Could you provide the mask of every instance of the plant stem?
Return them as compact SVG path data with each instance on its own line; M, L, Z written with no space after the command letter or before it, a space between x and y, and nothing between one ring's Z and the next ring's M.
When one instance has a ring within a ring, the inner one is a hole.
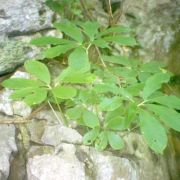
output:
M54 109L49 101L48 102L48 103L52 111L59 122L61 124L62 123Z
M114 17L113 16L111 4L111 0L108 0L108 6L109 20L109 26L112 26L114 22Z
M107 67L104 61L101 56L101 52L99 51L98 47L95 46L96 49L101 62L104 68L108 68Z
M54 100L55 100L57 106L59 111L64 124L65 125L66 125L67 127L68 123L65 117L59 104L56 97L53 92L52 92Z
M146 100L137 105L139 107L143 105L150 100Z

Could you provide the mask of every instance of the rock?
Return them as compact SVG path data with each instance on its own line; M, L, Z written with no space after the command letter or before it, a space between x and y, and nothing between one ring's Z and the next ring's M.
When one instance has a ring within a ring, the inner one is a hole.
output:
M96 178L94 179L101 180L114 180L118 179L131 180L139 180L139 176L137 166L134 162L126 158L119 157L107 155L104 155L100 153L94 152L93 154L91 151L91 157L94 165L95 175Z
M35 119L34 121L34 119L30 121L32 122L27 124L27 128L29 132L30 136L30 140L34 142L41 142L41 138L43 134L44 130L44 127L46 123L46 121L42 120Z
M165 180L169 180L171 176L168 171L168 168L166 160L164 156L154 154L148 147L143 138L140 134L136 133L131 133L124 137L126 147L120 151L109 151L99 152L92 147L82 146L77 147L76 152L77 157L80 161L85 163L86 174L93 179L110 180L114 179L135 180L159 180L163 179Z
M14 71L16 68L23 64L26 60L38 57L38 54L40 54L40 49L30 46L29 42L32 36L22 36L14 38L1 37L0 35L0 55L1 53L0 60L0 76Z
M6 180L8 178L10 167L10 163L13 157L13 152L14 154L17 150L17 148L15 140L15 129L14 125L0 125L0 179L2 180Z
M82 142L82 136L75 130L64 126L58 125L54 125L50 126L46 126L45 129L44 133L41 140L42 140L43 143L56 146L60 144L61 142L65 142L75 144L81 144Z
M172 59L171 55L172 47L175 42L179 42L179 37L180 23L180 1L172 0L158 0L160 1L152 0L147 1L145 0L126 0L123 4L124 13L121 19L121 23L127 24L131 26L136 32L136 37L141 47L137 49L132 53L145 60L162 60L166 62ZM175 57L171 62L177 62ZM176 48L176 54L179 54L178 50ZM175 44L178 45L178 43Z
M53 12L44 5L45 0L0 0L1 7L0 8L0 34L16 35L19 34L30 32L34 32L52 27Z
M24 63L28 59L36 58L40 51L36 48L32 48L29 44L30 39L33 37L34 33L44 30L52 29L52 23L54 14L45 4L45 0L0 0L0 45L0 76L14 71L18 67Z
M55 115L52 111L53 110L46 109L44 110L39 111L36 115L35 113L35 118L41 120L46 120L47 122L47 124L59 124L59 122L56 116ZM60 119L60 115L59 111L55 111L55 112L59 119Z
M28 180L71 180L69 179L76 180L85 180L85 172L83 163L80 162L76 157L74 153L73 153L75 149L73 145L69 145L65 144L67 145L63 145L63 151L62 153L61 151L59 155L54 155L46 154L39 156L33 156L35 157L29 159L27 165L27 170Z

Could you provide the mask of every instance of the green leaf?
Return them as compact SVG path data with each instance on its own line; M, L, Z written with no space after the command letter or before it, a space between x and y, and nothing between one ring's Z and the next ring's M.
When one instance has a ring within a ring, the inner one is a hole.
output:
M27 72L34 76L41 81L49 85L51 80L50 74L48 69L46 65L38 61L26 61L25 65L24 65Z
M171 77L169 73L164 73L160 72L162 73L157 73L149 77L145 83L145 86L143 90L143 97L145 100L157 90L160 89L163 83L167 83L170 79L170 77Z
M154 98L149 101L154 102L161 104L170 108L171 108L175 109L180 110L180 98L177 97L173 95L167 96L169 95L165 95L163 96Z
M40 46L52 45L65 44L75 43L75 41L65 40L67 39L58 38L51 36L42 36L44 37L40 37L38 38L32 39L30 43L33 45Z
M92 83L96 78L97 77L93 74L88 72L83 73L72 69L72 68L69 67L66 69L60 74L59 79L62 82L67 83L84 84L82 83L87 84Z
M129 103L128 106L128 108L126 108L125 115L125 127L128 128L130 127L131 123L137 119L137 115L136 117L137 113L137 107L136 103Z
M100 102L99 107L100 111L112 111L116 109L122 105L122 99L120 97L116 96L112 97L114 98L105 98L107 97L103 98L103 99L101 103Z
M111 147L115 150L119 150L123 148L124 146L124 142L120 136L113 132L109 131L108 134L108 140Z
M166 125L175 130L179 132L180 132L180 113L179 113L172 109L170 109L166 107L159 105L147 104L146 106L148 107L150 111L153 111L156 115L160 117L160 118Z
M101 35L100 36L106 35L112 33L125 33L133 31L128 27L122 26L118 26L116 27L111 27L104 30L97 35Z
M75 88L67 86L57 86L52 89L52 93L53 93L55 97L63 99L70 99L74 97L75 95L76 97L77 92Z
M46 0L45 3L51 10L61 15L63 14L61 14L64 9L63 8L65 4L64 1L61 1L61 3L56 1L50 0Z
M14 91L11 95L10 97L14 100L21 100L28 95L31 94L35 93L37 89L40 89L36 87L37 88L31 87L27 87L29 88L26 88L15 90Z
M157 73L161 70L160 69L164 67L164 64L157 61L152 61L142 64L141 68L139 69L142 71L148 73Z
M166 132L164 128L159 122L158 120L157 120L151 115L147 112L142 110L140 112L140 126L141 132L150 148L156 152L156 153L160 153L162 154L164 149L166 148L167 144L167 137Z
M94 128L98 126L99 126L99 120L97 116L93 113L91 111L85 110L83 112L83 120L86 126L91 127L89 128Z
M80 43L84 42L83 41L83 36L79 28L74 24L69 21L64 21L66 22L56 23L55 22L54 27L63 32L70 37L75 40L79 42Z
M64 54L70 50L75 48L79 45L75 44L71 43L71 44L60 45L53 47L50 48L45 51L44 52L44 56L47 58L54 58L61 55L62 54Z
M112 83L106 83L104 84L96 84L93 88L93 90L97 93L111 93L118 94L118 88L114 83L110 84Z
M83 27L84 32L90 39L92 42L94 40L94 36L98 33L98 28L101 26L96 22L92 22L88 21L86 22L81 24L82 29Z
M139 96L141 91L143 90L144 84L145 83L135 83L131 85L126 88L127 92L128 92L133 96Z
M98 97L96 93L92 91L88 91L87 89L85 90L81 89L79 93L79 99L84 103L90 105L96 105L100 103L100 98L99 95Z
M121 97L125 97L124 98L129 100L133 102L134 101L132 95L124 88L119 88L118 93L119 94L123 96Z
M75 107L68 109L66 112L67 115L70 119L75 120L79 119L81 117L82 113L82 107Z
M93 41L92 44L93 44L101 48L109 48L108 43L103 39L97 39Z
M109 129L114 130L122 130L126 129L125 124L125 119L122 115L124 112L125 111L121 108L119 108L113 111L108 112L105 117L105 121L104 126Z
M99 128L94 128L96 129L93 129L85 134L83 138L83 143L86 145L91 145L96 139L99 134Z
M71 68L79 72L86 72L90 69L90 65L88 57L88 55L84 49L80 47L79 47L75 49L70 55L68 60L70 68Z
M144 82L148 81L147 80L151 75L151 73L149 72L139 72L138 75L138 79L139 81L144 83Z
M42 85L40 82L33 80L26 79L22 78L10 78L10 79L3 81L2 85L7 88L12 89L21 89L25 88L32 87L36 88Z
M128 46L133 46L137 45L137 44L136 40L132 37L126 36L117 35L113 36L105 37L103 39L108 42L112 42L117 43L121 45Z
M106 55L102 56L102 57L104 61L112 63L117 64L123 65L129 67L133 67L133 68L139 64L140 64L140 62L136 60L132 59L127 58L129 57L123 56L109 56Z
M125 118L119 115L117 116L116 116L109 118L106 117L105 126L107 128L110 130L119 130L119 131L127 129L126 128L125 122L126 124L125 119Z
M106 131L102 131L99 135L95 142L95 148L100 151L104 150L107 146L108 145L108 141L107 132Z
M46 100L47 96L47 91L46 89L38 88L40 89L36 89L36 91L32 94L27 95L24 99L24 101L26 104L30 106L34 105L39 104Z

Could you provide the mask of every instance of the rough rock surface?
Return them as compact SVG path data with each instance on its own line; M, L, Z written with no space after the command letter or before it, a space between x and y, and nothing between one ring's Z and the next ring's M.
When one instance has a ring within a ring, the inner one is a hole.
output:
M165 62L170 62L171 66L173 63L173 68L170 68L176 73L180 70L179 60L179 56L177 56L179 47L180 36L178 35L180 30L180 1L172 0L148 0L150 1L142 0L125 0L123 5L124 13L121 19L121 22L128 24L133 28L134 28L136 32L136 36L140 46L134 53L138 56L145 60L162 60Z
M11 155L17 151L17 149L15 139L15 129L14 125L0 125L0 180L6 180L8 177L10 168L10 164L13 157L13 155ZM1 120L1 116L0 118Z
M82 142L82 137L76 130L63 126L59 125L55 125L53 126L49 126L45 127L45 129L44 133L42 137L42 142L45 144L53 145L56 146L62 142L66 142L74 144L81 144Z
M85 172L83 163L80 162L76 157L74 153L75 153L75 147L72 145L67 145L67 144L63 146L63 152L60 152L59 155L53 155L47 154L40 156L35 156L28 161L27 168L28 180L71 180L69 179L76 180L85 180Z
M53 13L44 5L45 0L0 0L0 5L1 3L0 10L0 34L9 34L11 35L19 33L19 34L23 33L32 32L36 32L43 29L50 28L52 24Z
M35 56L39 52L34 51L28 44L32 34L37 32L51 28L54 14L45 4L45 0L0 0L0 55L1 53L0 60L0 75L6 74L15 70L15 68L24 63L24 61Z

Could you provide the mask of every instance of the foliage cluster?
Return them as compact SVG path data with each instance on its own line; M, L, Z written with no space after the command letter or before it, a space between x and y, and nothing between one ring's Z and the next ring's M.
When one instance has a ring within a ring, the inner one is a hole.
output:
M180 131L180 115L177 110L180 110L180 98L176 96L163 94L162 86L169 81L172 75L170 72L166 71L164 65L156 61L152 61L144 63L140 61L119 55L119 56L113 55L112 44L118 43L122 46L136 46L137 42L132 36L132 31L129 27L117 26L105 28L101 27L99 23L87 21L74 23L68 20L53 24L56 29L64 33L64 38L45 36L31 40L32 45L47 47L43 54L45 59L51 59L57 58L61 60L63 56L67 56L67 65L56 79L55 84L47 67L43 62L32 60L26 62L24 66L26 70L32 77L32 79L15 78L11 78L2 82L3 86L15 90L10 97L15 100L22 100L31 106L40 104L45 101L50 104L55 103L60 111L64 120L66 126L71 120L76 121L78 125L83 127L87 131L84 135L84 144L89 145L94 145L99 150L103 150L109 145L115 150L123 149L124 143L122 135L135 129L139 129L142 135L151 149L157 153L163 153L168 141L167 134L171 128L176 131ZM92 48L97 54L96 60L92 59L91 52Z

